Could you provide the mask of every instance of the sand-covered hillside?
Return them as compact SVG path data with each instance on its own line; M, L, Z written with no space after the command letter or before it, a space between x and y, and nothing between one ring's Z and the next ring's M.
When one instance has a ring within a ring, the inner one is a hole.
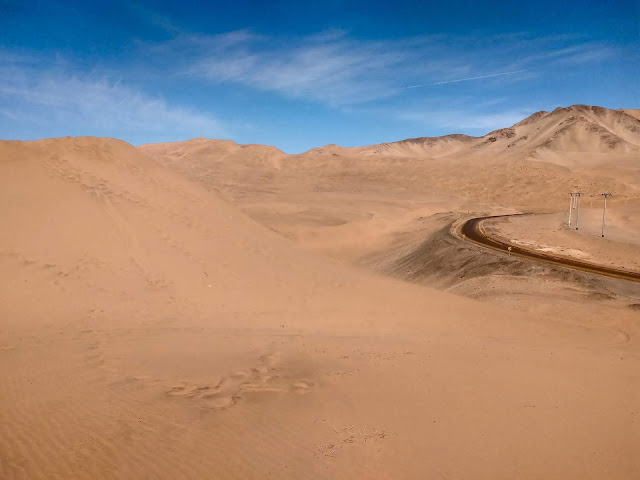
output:
M0 143L0 426L0 478L429 478L633 478L640 475L638 406L640 399L637 311L616 305L619 316L599 323L602 305L586 312L583 320L473 300L422 285L417 285L335 259L354 260L357 248L378 254L448 223L448 216L477 209L514 211L517 197L483 195L463 185L480 184L475 178L444 180L444 162L432 171L430 158L345 153L339 148L290 157L273 148L204 140L136 148L120 140L83 137ZM577 173L555 164L543 173L556 182ZM455 149L481 150L483 140L451 139ZM614 175L606 181L632 192L635 183ZM523 174L513 182L536 181ZM540 160L519 159L529 166Z
M595 210L602 207L602 192L613 193L609 200L610 226L616 231L625 232L618 240L630 242L636 213L640 203L640 122L630 111L576 105L548 112L538 112L510 127L495 131L479 138L460 135L430 138L418 138L367 147L347 148L331 145L313 149L300 155L286 155L273 147L250 145L242 146L226 141L199 139L179 143L143 145L140 150L165 165L216 192L259 222L312 250L354 263L364 264L386 272L389 259L404 255L421 241L462 216L514 213L555 213L559 219L568 208L569 192L582 192L582 206ZM584 226L594 233L600 227L595 212ZM562 228L562 220L548 227Z
M513 207L528 211L559 211L572 188L590 195L615 191L616 199L636 200L640 199L640 120L626 111L576 105L551 112L538 112L516 124L478 138L459 135L431 138L419 138L366 147L345 148L332 145L313 149L300 155L286 155L272 147L236 144L217 140L197 139L181 143L144 145L139 148L157 160L221 192L226 199L258 215L265 214L265 223L269 224L267 205L282 215L302 215L299 204L307 201L300 198L311 191L317 200L314 207L304 209L308 220L320 224L343 223L364 216L350 213L349 203L342 200L351 197L357 202L363 199L384 196L378 203L389 204L401 197L402 202L422 203L435 198L446 201L455 196L481 207L486 204ZM344 203L342 214L323 205L334 200ZM299 217L291 223L301 224Z

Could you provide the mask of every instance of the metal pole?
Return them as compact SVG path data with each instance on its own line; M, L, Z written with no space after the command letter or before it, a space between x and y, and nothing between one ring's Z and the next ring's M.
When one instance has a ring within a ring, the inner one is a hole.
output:
M577 207L576 208L576 230L578 230L579 212L580 203L580 199L581 193L577 192L579 193L576 193L577 197L576 202Z
M605 194L604 199L603 217L602 228L602 238L604 238L605 219L606 211L606 200L607 198Z
M602 238L604 238L605 222L606 209L606 205L607 197L611 195L612 194L605 193L601 195L604 197L603 220L602 221Z

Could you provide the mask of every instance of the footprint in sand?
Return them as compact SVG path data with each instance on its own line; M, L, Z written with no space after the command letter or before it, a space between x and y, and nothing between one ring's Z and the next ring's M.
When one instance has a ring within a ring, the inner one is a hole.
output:
M311 392L314 383L310 382L301 380L294 383L293 386L294 391L299 394L307 394Z
M200 390L197 385L189 384L183 384L177 385L172 387L167 393L171 396L176 396L181 397L192 396L196 394Z
M231 374L230 377L231 378L235 380L240 380L250 376L250 374L249 372L244 370L240 370Z
M169 388L167 394L174 397L185 397L199 399L206 408L219 409L224 409L235 405L244 397L258 394L271 393L294 392L302 395L310 393L314 385L312 381L302 380L293 381L289 376L274 375L278 358L275 354L259 356L259 364L252 368L244 370L238 370L221 379L217 384L210 386L200 386L186 382L179 383Z
M209 408L218 409L223 409L227 408L236 404L239 399L236 395L230 395L226 393L220 392L213 393L202 395L203 400L205 401L205 405Z

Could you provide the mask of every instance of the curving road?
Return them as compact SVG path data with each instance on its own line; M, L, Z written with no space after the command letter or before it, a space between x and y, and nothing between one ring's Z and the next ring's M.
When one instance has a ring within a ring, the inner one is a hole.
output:
M538 261L567 267L578 270L636 282L640 282L640 273L591 263L575 259L553 255L525 248L501 239L497 239L486 234L486 232L481 227L484 220L510 216L514 215L500 215L496 216L479 217L467 220L458 230L458 235L467 241L508 254L508 248L511 247L511 255L522 257Z

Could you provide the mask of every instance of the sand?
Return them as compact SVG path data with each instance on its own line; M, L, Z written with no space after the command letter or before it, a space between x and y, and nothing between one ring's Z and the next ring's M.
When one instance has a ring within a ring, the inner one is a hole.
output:
M0 478L634 478L640 475L640 410L639 311L628 305L637 291L612 279L605 285L583 276L567 278L548 272L499 275L502 263L487 264L486 256L441 234L451 222L477 212L517 212L524 201L539 197L488 193L472 177L483 168L465 170L467 140L449 139L460 156L450 164L413 157L375 157L373 146L350 151L336 147L292 157L267 147L203 140L136 148L115 139L65 138L26 142L0 142L0 427ZM638 178L626 171L603 181L588 168L576 174L552 163L539 177L513 176L513 186L528 181L548 189L570 177L617 185L633 202ZM417 249L429 247L442 266L408 278L386 269ZM443 262L451 251L477 259L458 272ZM611 305L601 298L575 300L591 289L616 292ZM520 298L515 306L491 291L498 282ZM550 209L551 199L531 203L531 210ZM633 148L620 153L633 166ZM580 313L563 317L556 312L570 309ZM534 299L546 288L547 300ZM557 299L561 287L569 293Z
M587 253L594 249L606 264L608 258L622 264L640 257L635 247L636 209L640 201L640 122L636 110L616 110L578 105L534 114L513 126L477 138L460 135L413 139L367 147L347 148L330 145L297 155L286 155L273 147L236 144L228 141L197 139L182 143L143 145L139 148L159 162L212 190L255 220L313 252L410 281L435 286L492 302L504 300L505 295L488 294L494 290L474 287L471 280L480 277L483 287L510 277L505 289L508 298L510 285L527 298L519 308L538 311L542 303L553 313L558 305L554 296L548 296L547 281L571 282L570 304L583 302L583 297L617 296L624 307L638 302L638 290L619 285L605 285L599 279L577 277L546 268L534 269L528 264L506 264L503 259L452 243L445 233L454 221L475 216L524 212L550 215L525 217L545 224L544 232L537 228L540 247ZM582 225L579 235L562 239L553 233L561 226L571 191L582 191ZM605 243L596 238L601 222L598 218L602 192L614 193L608 203L609 233ZM617 261L619 247L627 252ZM519 241L532 242L525 234ZM554 217L552 223L541 219Z

